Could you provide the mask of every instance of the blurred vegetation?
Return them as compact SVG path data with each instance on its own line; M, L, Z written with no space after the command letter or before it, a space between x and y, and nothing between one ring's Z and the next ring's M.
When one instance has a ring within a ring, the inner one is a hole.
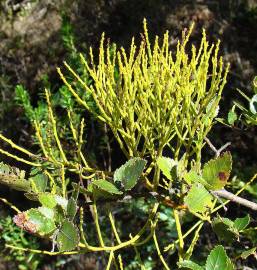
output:
M78 107L57 75L56 66L61 66L64 59L89 85L91 81L89 74L85 74L80 62L78 52L85 52L91 44L94 49L98 46L103 30L111 41L128 48L133 34L139 39L143 17L147 18L152 33L161 34L168 28L172 37L169 46L174 47L182 30L189 27L192 21L196 21L196 29L192 38L195 44L199 44L201 27L205 27L209 37L215 41L221 39L221 52L226 62L232 63L228 80L221 103L220 116L226 118L226 125L220 125L215 128L210 137L216 145L224 145L227 141L231 141L230 151L232 151L235 166L231 189L237 191L256 171L257 151L251 151L257 147L256 126L256 94L252 82L257 72L257 60L256 56L257 46L256 32L257 22L257 6L255 1L247 0L229 1L187 1L112 0L82 1L56 0L52 1L22 0L0 0L0 130L15 142L29 149L38 150L36 139L31 136L33 129L30 121L39 117L46 118L46 104L43 100L44 87L52 90L52 104L57 108L59 127L67 124L68 119L63 110L69 108L76 113L75 125L79 123L82 117L86 117L88 125L85 137L91 162L109 170L110 159L117 167L123 163L124 157L105 126L100 125L84 110ZM101 269L104 258L100 258L88 255L81 255L68 258L59 257L50 259L22 252L7 253L1 248L0 269L73 269ZM32 248L38 248L48 244L40 243L13 225L9 216L1 220L1 241ZM116 210L130 226L140 226L143 222L142 213L147 210L146 202L140 199L132 204ZM164 234L173 239L176 235L174 219L168 206L163 206L160 215L161 226L171 235ZM199 256L194 259L199 262L204 262L208 254L204 249L210 242L210 229L207 225L204 229L197 252ZM145 269L158 269L154 255L150 257L155 244L150 242L142 252ZM139 259L135 253L123 253L123 259L131 263L125 269L139 269ZM248 211L238 205L227 211L226 215L233 219L238 216L245 216ZM252 255L245 260L238 261L238 270L246 266L255 270L256 260ZM257 201L257 183L245 190L244 195L253 201ZM243 246L232 244L228 253L235 256ZM92 109L96 110L93 98L89 95L84 98ZM70 76L69 81L79 90L81 95L86 94ZM60 136L63 140L72 136L66 129ZM257 232L249 231L245 238L245 244ZM3 189L0 194L6 193L15 197L8 189ZM73 151L68 138L65 147ZM10 162L8 158L0 155L0 160ZM190 226L190 216L183 224ZM8 215L8 208L3 208L4 216ZM206 149L206 160L211 154ZM164 246L169 239L163 239ZM24 209L32 205L23 205ZM24 200L18 196L16 200ZM66 99L60 99L61 94ZM255 220L252 225L257 225Z

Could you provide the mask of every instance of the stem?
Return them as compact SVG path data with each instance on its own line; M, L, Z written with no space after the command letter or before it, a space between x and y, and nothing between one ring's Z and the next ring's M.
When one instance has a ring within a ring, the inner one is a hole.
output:
M120 267L120 270L124 270L122 259L121 255L119 253L118 258L119 263Z
M64 152L59 138L56 124L56 120L54 116L53 111L51 106L50 95L49 91L46 89L45 88L45 93L48 106L49 117L52 125L54 137L57 144L58 148L60 152L60 154L64 163L68 163L66 156Z
M153 208L145 224L137 234L129 240L115 246L93 247L95 246L86 245L81 243L79 243L79 247L84 248L88 250L97 252L98 251L114 251L127 247L131 245L135 245L136 243L144 233L146 230L149 224L150 223L151 223L158 209L159 205L159 203L155 203Z
M95 199L94 202L92 206L92 208L94 215L94 220L96 228L98 239L100 243L100 247L104 247L104 242L102 236L100 227L98 219L98 214Z
M160 170L158 166L157 165L156 163L154 174L153 185L153 190L156 191L157 191L159 183L160 175Z
M204 224L205 223L201 223L195 232L194 236L189 247L187 251L184 259L189 260L191 256L193 251L198 239L199 239L199 235L200 237L199 233L201 229Z
M153 234L153 239L156 247L157 253L163 265L166 270L170 270L169 266L168 266L163 257L160 250L156 235L155 230Z
M21 211L15 206L7 200L4 198L0 197L0 201L1 201L7 205L12 209L18 213L21 213Z
M181 226L179 218L179 214L177 210L176 209L172 210L174 211L174 215L176 226L177 231L178 235L179 245L179 252L178 250L179 257L179 261L182 261L183 259L183 255L182 257L184 245L183 237L182 233Z
M18 150L24 153L33 158L34 158L38 157L36 155L21 147L16 144L11 140L7 138L0 133L0 139L1 139L7 143L13 148Z
M195 225L188 230L183 236L183 240L184 239L194 231L197 227L202 226L200 225L204 223L202 222L204 221L200 220L196 223L195 224ZM164 248L164 252L166 252L173 248L175 245L175 244L179 243L179 239L175 240L172 244L170 244Z
M108 263L106 269L107 270L109 270L111 266L112 261L114 256L114 252L112 251L111 250L109 257Z
M141 258L141 256L139 252L137 247L136 246L135 244L133 247L136 254L136 256L141 268L141 270L146 270L146 269L143 262Z
M31 162L19 157L8 152L0 148L0 153L1 153L12 158L17 160L18 161L22 162L31 166L37 167L41 167L42 165L38 163Z
M119 244L121 244L121 241L116 228L114 219L111 212L109 212L109 217L111 224L113 232L118 243Z

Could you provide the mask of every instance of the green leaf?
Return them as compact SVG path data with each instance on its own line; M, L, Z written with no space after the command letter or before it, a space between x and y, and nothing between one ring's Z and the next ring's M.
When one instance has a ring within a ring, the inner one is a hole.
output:
M117 194L113 194L99 188L95 185L92 184L94 183L90 183L87 188L87 193L93 194L94 199L98 200L99 199L113 199L117 198Z
M249 225L250 221L250 216L248 215L242 218L237 218L234 222L234 226L239 232L243 230Z
M54 196L54 197L57 204L61 206L64 210L68 210L67 209L68 200L65 198L61 196L57 195Z
M73 220L75 216L77 211L77 207L76 202L73 198L71 198L68 200L67 209L67 214L69 219L72 220Z
M59 230L59 232L56 239L57 245L60 252L69 251L74 250L77 246L79 242L79 235L78 230L74 224L70 221L68 220L64 220Z
M179 262L177 263L179 267L179 268L183 268L195 270L203 270L205 269L201 266L193 262L188 260L184 260L183 262Z
M218 217L213 219L212 224L213 231L215 232L218 237L220 241L224 241L227 243L232 243L232 242L237 240L239 236L239 232L237 230L234 226L234 222L227 218L224 218Z
M212 201L213 197L212 196L205 188L202 184L194 184L191 188L184 200L185 203L188 207L191 212L197 212L202 213L206 212L206 210L212 206Z
M242 253L240 257L243 259L245 259L251 255L257 254L256 253L256 251L257 247L256 247L249 249L243 252Z
M219 245L214 248L209 255L206 262L206 270L230 270L234 269L234 268L223 247L224 246Z
M129 190L133 188L136 185L139 178L143 172L144 168L146 164L146 160L139 158L132 158L114 172L114 180L115 182L120 181L123 185L125 189L125 190Z
M48 208L54 208L57 204L55 197L56 196L50 193L41 193L38 195L38 199L40 203L41 203L43 207L44 206Z
M19 169L15 167L13 167L3 163L4 162L0 162L0 184L2 184L6 185L11 188L16 190L21 191L29 192L31 189L30 183L27 179L23 178L25 177L25 171Z
M33 176L28 179L31 183L32 182L34 183L31 185L33 193L34 192L44 192L46 190L47 184L48 179L46 175L42 173L39 173L34 176Z
M187 162L187 157L185 153L178 162L177 167L177 178L183 178L183 176L186 172Z
M39 212L43 214L43 215L49 219L54 219L54 210L50 208L44 207L39 207L38 210Z
M198 175L196 171L192 170L191 170L188 172L183 176L185 180L189 185L193 183L199 183L206 187L206 188L210 189L211 187L203 178L202 176Z
M233 107L233 108L229 111L227 119L229 124L231 125L235 125L234 124L238 117L237 116L236 112L233 110L234 106Z
M230 152L225 152L224 154L216 158L209 161L204 165L203 169L202 176L206 182L210 185L212 190L217 190L222 188L226 185L227 181L229 178L232 167L232 158Z
M27 211L26 210L27 217L28 215L28 220L27 224L31 226L31 227L34 226L37 228L36 233L40 235L41 236L51 235L56 228L55 224L53 220L48 218L44 215L42 214L40 210L36 209L31 209Z
M93 179L92 184L96 186L100 189L107 192L112 194L116 194L118 195L123 194L123 192L119 190L118 189L115 185L105 180L101 179L102 180L94 180Z
M171 173L173 166L174 168L177 164L177 162L170 158L166 157L159 157L157 160L157 164L160 169L165 176L170 180L173 180L172 173Z
M54 219L56 223L56 224L60 225L66 217L67 213L66 213L65 209L64 209L59 205L58 205L53 209L54 211Z

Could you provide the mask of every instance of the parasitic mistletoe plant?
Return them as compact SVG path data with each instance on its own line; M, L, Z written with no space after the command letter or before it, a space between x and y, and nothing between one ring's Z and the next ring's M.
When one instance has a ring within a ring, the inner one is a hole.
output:
M169 251L178 251L178 268L197 269L235 269L222 246L216 246L208 256L205 267L190 261L204 223L211 223L214 231L220 238L225 237L224 231L228 231L232 239L237 239L250 222L249 216L234 221L214 215L218 210L231 200L256 210L256 205L228 192L224 189L229 179L232 166L232 158L229 152L221 153L224 148L217 150L206 137L214 124L219 108L219 103L226 80L228 69L218 55L219 43L209 44L204 30L199 48L188 45L193 26L182 34L182 40L177 45L174 53L169 48L169 32L165 33L161 40L157 35L152 45L149 39L146 22L144 19L144 34L138 47L133 38L129 52L109 44L102 35L98 57L94 55L91 47L88 61L80 55L86 79L65 63L66 68L76 81L71 83L59 68L58 72L65 85L62 91L62 100L67 113L65 125L60 125L49 90L45 90L47 106L43 113L39 114L40 106L34 109L29 102L25 92L19 90L35 131L34 139L40 150L35 154L19 146L0 133L0 139L21 153L20 157L0 148L1 153L29 166L31 170L26 172L2 163L0 165L0 183L24 192L26 197L37 202L39 206L22 212L4 198L0 199L18 212L13 219L17 226L34 235L51 240L53 250L30 250L31 252L42 253L51 255L96 252L104 252L110 255L105 269L110 269L113 265L118 269L123 269L122 250L130 247L135 249L141 269L145 269L140 256L140 248L153 239L157 254L164 269L169 269ZM126 163L113 172L102 170L91 164L86 152L86 142L84 134L85 121L78 112L78 107L93 114L95 118L109 127L127 159ZM118 230L116 221L121 222L118 215L112 212L112 203L121 202L129 195L132 201L138 194L138 190L142 190L146 200L150 197L149 214L145 218L145 224L135 232L131 229L131 233L127 235ZM159 245L157 229L159 209L163 204L172 208L178 237L170 240L170 244L164 248ZM215 151L216 157L202 165L201 153L206 142ZM99 218L99 207L105 205L109 226L104 233ZM183 217L190 213L195 217L195 223L187 232L183 226ZM93 224L98 244L89 242L89 228ZM17 249L21 247L6 245L7 248ZM108 234L112 234L114 239L110 240ZM225 203L219 198L228 198ZM94 104L88 102L88 95ZM256 174L248 184L254 181ZM91 210L85 213L85 207Z

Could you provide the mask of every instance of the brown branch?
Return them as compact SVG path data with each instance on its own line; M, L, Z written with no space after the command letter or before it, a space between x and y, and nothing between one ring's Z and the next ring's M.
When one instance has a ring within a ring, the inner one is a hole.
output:
M209 146L215 153L216 158L220 156L221 152L229 146L232 144L229 142L224 145L220 148L218 149L212 144L210 140L206 137L205 139L204 139Z
M227 199L238 204L242 205L255 211L257 211L257 203L255 203L251 201L245 199L233 194L233 193L226 191L228 190L222 189L220 190L212 191L211 193L219 197Z

